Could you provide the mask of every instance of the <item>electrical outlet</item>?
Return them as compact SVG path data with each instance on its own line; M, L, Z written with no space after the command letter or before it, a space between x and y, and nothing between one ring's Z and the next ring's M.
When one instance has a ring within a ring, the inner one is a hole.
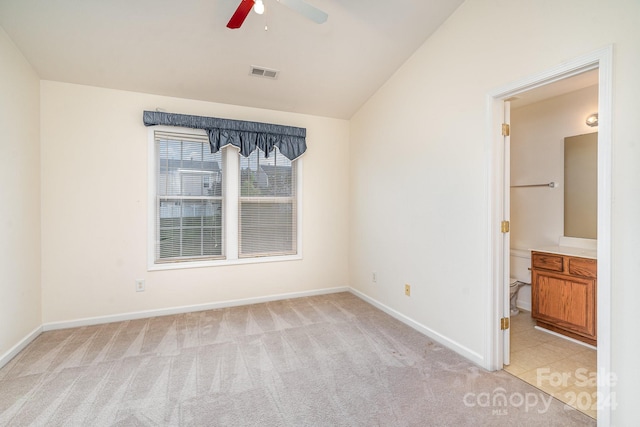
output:
M375 283L377 282L377 274L376 272L372 272L372 282Z
M135 281L135 291L137 292L141 292L145 291L145 280L139 279Z
M405 284L405 294L406 296L410 296L411 290L411 286L409 284Z

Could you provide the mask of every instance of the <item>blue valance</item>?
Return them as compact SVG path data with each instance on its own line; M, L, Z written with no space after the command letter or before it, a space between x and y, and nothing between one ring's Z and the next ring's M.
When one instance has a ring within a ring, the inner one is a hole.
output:
M212 154L216 153L223 147L230 144L240 148L240 154L247 157L257 148L261 149L267 158L275 146L287 159L294 160L303 154L306 150L306 128L301 128L281 125L237 120L187 115L153 111L144 111L143 120L145 126L161 125L183 127L206 130L208 135Z

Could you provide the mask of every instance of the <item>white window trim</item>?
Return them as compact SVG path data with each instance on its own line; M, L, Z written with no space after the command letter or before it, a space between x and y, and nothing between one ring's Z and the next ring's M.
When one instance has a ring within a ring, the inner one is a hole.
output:
M302 260L302 213L303 163L301 158L296 159L296 194L297 214L296 223L297 253L292 255L238 258L239 236L238 209L239 173L239 149L231 146L223 150L224 162L223 171L224 193L224 211L223 220L224 234L223 241L225 245L224 252L227 258L223 259L192 261L155 262L156 229L155 228L157 172L154 131L160 131L201 135L206 135L206 131L194 129L164 126L153 126L148 129L148 146L147 181L148 185L147 214L147 271L153 271L235 265Z

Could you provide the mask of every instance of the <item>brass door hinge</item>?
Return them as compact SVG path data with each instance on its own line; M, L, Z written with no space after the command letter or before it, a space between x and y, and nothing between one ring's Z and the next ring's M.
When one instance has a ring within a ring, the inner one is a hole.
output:
M510 134L510 125L505 123L503 123L502 126L502 136L509 136Z
M504 233L508 233L510 230L510 222L505 220L501 222L501 232Z
M510 325L510 318L508 317L504 317L500 319L500 328L501 330L505 330L509 329Z

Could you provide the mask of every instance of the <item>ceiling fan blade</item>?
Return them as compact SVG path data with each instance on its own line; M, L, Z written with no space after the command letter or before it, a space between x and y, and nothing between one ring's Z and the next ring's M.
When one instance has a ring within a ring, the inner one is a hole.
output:
M226 26L231 29L235 29L240 28L254 5L254 0L241 0L240 4Z
M318 9L302 0L277 0L278 2L310 19L311 20L319 24L323 23L328 19L328 14Z

